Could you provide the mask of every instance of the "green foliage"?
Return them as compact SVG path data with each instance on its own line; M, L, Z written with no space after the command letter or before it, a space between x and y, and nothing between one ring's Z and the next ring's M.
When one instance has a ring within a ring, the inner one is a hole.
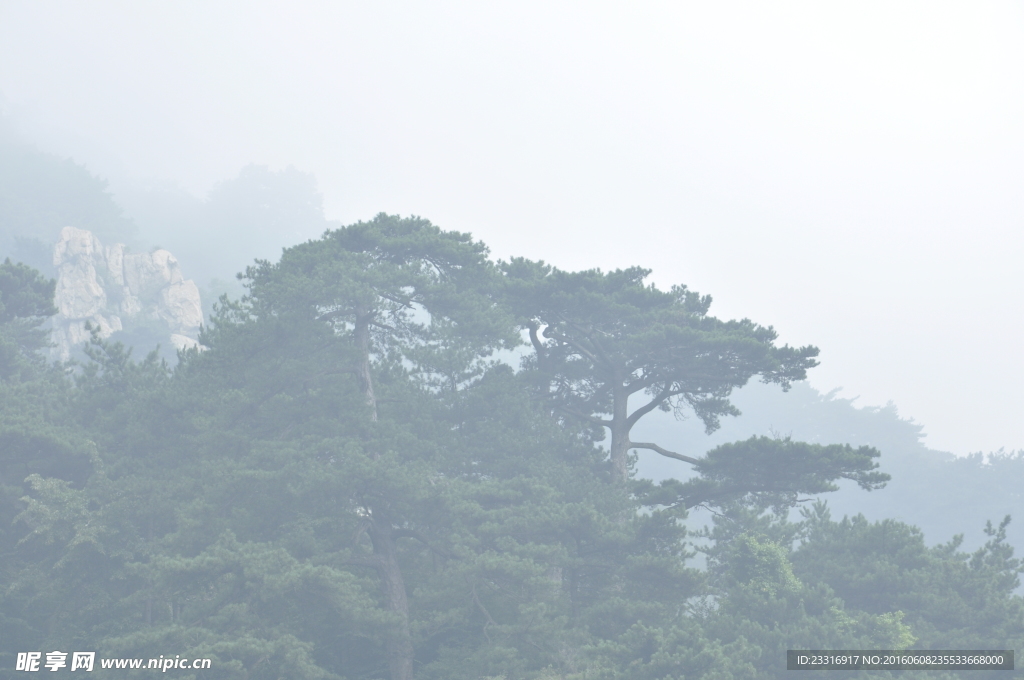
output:
M896 609L902 611L921 648L932 649L1012 648L1024 639L1024 598L1013 594L1024 568L1005 541L1008 517L996 529L989 523L985 532L989 540L971 555L958 550L962 537L933 548L926 547L920 530L893 520L869 523L862 515L833 522L823 503L806 512L801 547L793 554L795 573L807 582L827 583L850 608L877 615Z
M742 534L735 538L729 548L732 553L727 560L730 566L730 576L738 584L769 597L774 597L781 593L797 592L800 584L792 571L787 552L781 545L750 534Z
M728 399L733 389L747 383L755 375L784 387L805 377L807 369L816 365L817 348L775 347L777 332L747 320L724 322L708 315L711 299L677 285L667 292L643 284L650 271L636 267L607 273L596 270L568 273L538 262L516 259L503 264L507 298L522 327L528 329L536 353L532 363L541 392L551 398L553 407L560 413L611 431L611 458L616 477L623 483L627 477L627 451L631 448L648 449L690 463L688 457L667 451L655 443L631 442L629 433L640 419L655 409L696 414L709 433L719 428L721 416L740 414ZM631 411L628 402L632 395L646 395L647 402Z
M13 264L9 258L0 267L0 323L7 324L19 319L32 319L36 321L57 313L53 305L53 299L56 282L43 277L36 271L23 264Z
M1024 452L999 452L958 457L926 447L923 426L901 416L894 404L883 407L857 407L857 400L839 397L836 390L822 394L803 381L784 393L773 386L753 383L737 391L732 399L744 415L723 421L723 428L708 437L697 419L679 422L667 414L653 413L639 423L636 438L660 442L668 449L699 454L725 444L762 435L784 433L794 441L822 444L847 443L857 449L866 445L881 452L878 471L891 476L884 489L866 498L853 480L835 479L840 491L828 493L827 500L835 516L863 514L872 521L895 517L922 530L929 546L944 542L957 534L964 534L964 548L974 550L984 542L984 535L977 530L989 519L1013 514L1024 505ZM688 479L677 461L641 451L636 476L660 481L669 478ZM1024 542L1024 525L1016 521L1007 527L1008 541L1016 546Z
M57 312L53 305L56 281L45 279L36 271L21 263L14 265L8 257L0 266L0 380L8 380L38 364L42 359L36 352L47 345L47 333L40 328L47 318Z
M4 557L0 562L0 637L6 645L0 651L0 662L6 667L8 649L33 649L50 624L46 616L52 612L56 594L48 580L49 571L39 570L40 562L52 564L61 558L60 546L52 541L46 545L28 539L35 530L47 531L42 525L30 526L15 520L25 512L24 499L34 488L61 490L79 488L88 480L94 460L95 447L72 422L71 384L58 367L47 367L36 351L46 345L46 335L39 327L52 312L53 283L22 264L12 265L9 260L0 266L0 552ZM66 516L74 510L70 507L55 508L54 514Z
M1024 608L1014 592L1022 566L1005 540L1008 520L987 530L987 544L972 554L959 553L958 542L927 549L917 530L897 522L870 523L862 517L833 522L821 503L791 523L785 513L805 495L827 492L842 478L872 490L884 484L873 448L756 438L722 446L691 462L698 476L689 481L620 483L588 420L614 405L616 391L632 385L652 398L631 421L665 404L693 408L708 424L729 411L728 393L755 373L785 384L811 364L813 349L776 348L772 329L707 318L707 300L679 289L667 294L642 285L643 271L565 275L520 261L508 265L503 283L482 244L419 220L381 216L287 250L278 263L263 262L248 270L249 295L239 301L222 300L201 339L206 349L183 352L173 370L154 353L138 361L122 344L94 338L74 375L39 364L0 385L0 665L24 650L95 649L104 657L150 658L170 653L212 658L215 677L351 679L728 679L781 677L787 648L1020 647ZM1 323L36 322L51 311L52 282L9 262L0 268ZM538 354L517 373L491 355L516 343L514 296L530 290L546 301L546 341L529 325ZM687 508L698 504L715 509L714 527L698 536L686 532ZM615 384L613 372L624 365L632 375ZM706 554L706 570L693 566L697 550ZM590 408L587 419L565 414Z
M788 438L754 437L746 441L720 445L693 463L699 476L684 483L674 479L666 480L656 486L645 480L636 484L635 489L645 504L716 507L742 502L763 509L772 508L779 513L797 504L800 495L818 494L837 490L834 480L845 479L854 481L862 488L869 491L884 487L890 476L876 471L879 452L871 447L854 448L848 445L823 445L794 442Z

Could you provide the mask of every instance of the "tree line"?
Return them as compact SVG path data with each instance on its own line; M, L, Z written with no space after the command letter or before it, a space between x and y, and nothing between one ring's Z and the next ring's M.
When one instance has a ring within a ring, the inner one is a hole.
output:
M967 554L958 541L929 548L916 528L891 520L833 519L825 503L802 503L846 480L871 493L885 486L877 448L760 437L724 444L702 454L631 438L634 426L654 411L697 417L709 433L738 412L729 396L752 379L787 387L816 365L817 348L779 345L773 328L711 316L711 299L680 285L665 291L646 283L647 269L569 272L523 258L494 263L483 243L419 219L380 215L285 250L278 262L258 261L242 275L246 296L220 300L196 350L181 353L173 369L154 353L137 361L125 346L95 337L77 366L47 365L40 357L55 284L23 264L0 265L0 667L11 670L15 652L92 648L107 656L144 657L181 653L215 660L198 678L566 678L771 678L785 674L785 649L1012 649L1024 639L1024 601L1014 593L1022 567L1006 540L1007 519L988 525L985 545ZM637 450L658 453L695 475L653 483L634 475ZM690 532L683 521L696 506L711 511L715 521L703 532ZM499 359L526 348L521 366Z

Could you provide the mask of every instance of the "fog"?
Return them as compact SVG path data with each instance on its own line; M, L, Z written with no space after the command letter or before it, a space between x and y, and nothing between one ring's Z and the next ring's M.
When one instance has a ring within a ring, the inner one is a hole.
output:
M649 266L659 287L681 282L716 299L711 311L720 318L747 317L778 328L783 342L821 347L821 365L810 372L810 385L874 406L894 402L902 415L923 424L928 448L956 453L1024 448L1024 372L1021 257L1024 232L1024 8L1018 3L822 3L618 5L518 3L92 3L14 2L0 2L0 89L4 111L23 138L105 177L147 246L174 232L174 223L157 224L168 195L196 203L251 164L315 175L326 219L346 224L383 212L424 216L445 229L472 232L502 258L523 254L568 269ZM303 228L262 240L253 255L274 258L282 247L317 235L322 223L309 219ZM191 231L192 250L220 253L248 236ZM218 258L228 280L241 264Z

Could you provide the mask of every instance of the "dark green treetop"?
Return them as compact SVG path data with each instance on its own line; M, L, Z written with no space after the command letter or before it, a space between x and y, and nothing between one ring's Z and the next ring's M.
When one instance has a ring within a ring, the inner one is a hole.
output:
M722 416L739 414L728 398L732 390L747 383L754 375L787 388L791 381L804 379L807 369L816 365L817 348L776 346L777 332L747 320L725 322L708 315L711 299L678 285L665 292L643 282L650 272L638 267L606 273L596 270L568 273L539 262L515 259L503 264L508 298L522 326L528 329L535 352L534 365L556 409L564 415L577 417L611 431L611 460L617 480L626 481L628 450L642 447L693 464L697 459L665 450L656 443L630 441L630 431L641 418L655 409L673 410L681 416L691 412L701 419L710 433L716 429ZM643 403L632 406L628 403L632 395L640 395Z
M381 357L395 351L452 389L479 374L479 362L472 362L463 370L450 363L455 346L462 347L461 358L486 356L492 349L516 343L511 322L493 298L494 269L486 257L487 248L466 234L442 231L425 219L379 215L370 222L360 223L325 233L322 239L286 249L279 263L261 262L246 271L253 315L291 315L321 323L350 338L355 357L349 368L358 379L372 419L376 419L376 399L370 367L372 356Z
M35 353L47 345L47 332L40 328L47 318L57 312L53 305L55 281L44 277L37 271L23 264L13 264L8 257L0 266L0 379L8 379L29 364L38 364L42 359Z
M770 508L780 513L798 503L800 495L809 496L838 490L835 480L844 479L854 481L864 490L876 490L884 487L890 476L877 470L880 452L871 447L863 446L856 448L846 445L824 445L795 442L788 438L753 437L747 440L718 446L693 463L698 476L685 482L674 479L665 480L656 486L645 480L634 484L637 493L649 504L692 508L697 506L722 507L739 502L764 510Z
M516 308L538 351L522 372L488 360L489 351L517 340L502 302L519 305L551 279L506 276L505 299L482 245L416 220L381 217L290 249L279 263L254 267L248 300L223 304L203 336L204 351L186 351L173 371L152 355L138 363L124 347L96 339L74 381L58 367L0 384L0 662L8 664L18 650L95 649L104 657L152 658L171 650L214 659L216 677L429 680L630 680L776 678L785 673L785 649L977 645L981 638L1020 648L1022 601L1012 594L1021 568L1005 541L1005 524L992 529L985 549L963 556L954 544L928 550L908 526L831 520L818 508L794 525L781 514L803 495L829 490L842 478L876 489L885 479L873 469L877 450L759 438L722 446L691 462L699 476L689 482L619 484L586 424L616 411L615 366L631 369L618 387L639 389L655 407L692 409L708 421L729 411L729 388L755 367L783 385L814 357L776 347L770 329L709 319L705 299L643 286L643 271L566 275L565 290L547 290L547 322ZM692 544L682 518L695 503L713 507L715 527ZM698 548L709 556L705 572L689 565ZM656 401L666 385L689 389ZM367 386L373 391L376 419L368 418ZM656 374L676 382L642 383Z
M1007 516L997 526L989 522L984 529L987 541L971 553L961 551L963 536L958 534L951 541L929 548L920 529L893 519L870 523L862 514L834 521L824 503L803 511L801 542L792 557L795 573L806 583L827 583L850 609L876 614L899 608L919 639L919 648L1002 649L1019 648L1024 640L1024 597L1014 592L1019 585L1024 563L1006 541Z

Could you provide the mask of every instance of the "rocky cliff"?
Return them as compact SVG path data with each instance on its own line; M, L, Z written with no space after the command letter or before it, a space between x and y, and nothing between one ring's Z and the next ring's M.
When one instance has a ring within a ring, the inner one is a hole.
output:
M54 249L53 262L59 273L54 301L59 313L53 320L54 357L63 360L69 359L73 348L90 339L86 323L98 328L101 336L105 338L133 323L158 323L166 327L168 341L177 349L196 347L199 327L203 317L199 291L194 282L183 278L176 259L167 250L157 250L151 253L130 253L122 243L106 247L89 231L68 226L64 228Z

